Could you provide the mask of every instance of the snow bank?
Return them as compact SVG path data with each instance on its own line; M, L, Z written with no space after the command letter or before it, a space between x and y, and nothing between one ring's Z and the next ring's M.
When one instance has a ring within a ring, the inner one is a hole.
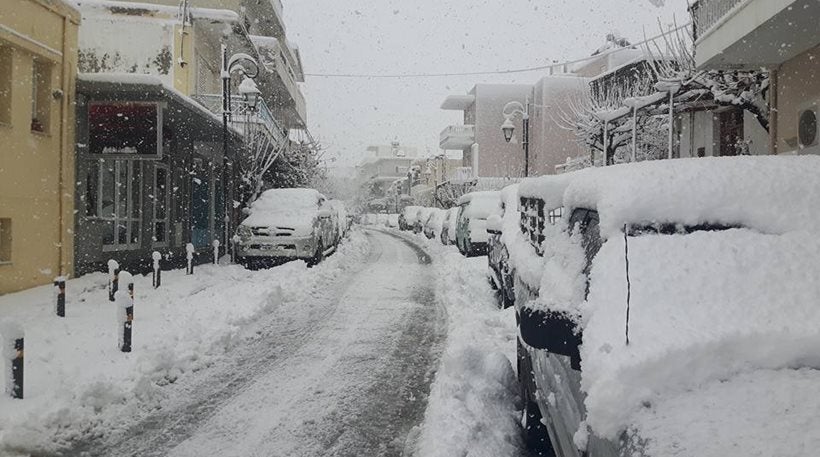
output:
M411 226L414 225L417 220L418 212L422 207L416 206L408 206L404 208L403 212L407 225Z
M432 386L424 421L417 433L414 456L421 457L483 456L490 457L523 455L519 422L521 413L515 410L518 394L517 382L512 364L515 360L515 320L512 308L502 311L498 309L486 278L487 261L485 257L466 259L451 246L446 248L433 240L422 243L432 255L436 281L436 297L447 310L449 327L445 350Z
M820 177L820 156L758 156L754 157L721 157L640 162L593 169L578 176L569 186L565 194L565 206L569 208L585 207L598 210L601 221L601 232L605 239L618 233L625 223L671 222L692 225L706 223L752 227L768 233L781 233L798 228L816 230L820 225L820 186L806 186Z
M53 316L53 287L45 286L0 297L0 309L5 317L13 318L24 328L26 335L26 398L22 401L0 396L0 455L51 455L61 452L70 441L100 434L111 428L124 428L154 409L160 408L173 391L167 386L191 371L199 370L217 362L247 337L253 338L252 326L261 318L273 313L297 319L310 311L312 293L366 257L369 245L363 233L353 231L348 242L341 245L338 252L313 269L307 269L305 262L293 262L269 270L249 271L235 265L204 265L197 267L195 276L186 276L182 270L163 271L163 286L156 290L151 287L151 277L136 276L134 318L133 353L123 354L117 347L119 326L115 320L117 309L107 298L107 274L93 274L68 281L66 318Z
M704 402L697 392L686 394L754 370L808 367L820 367L820 306L820 262L820 241L814 232L799 231L778 235L760 234L746 228L712 232L697 232L687 235L646 235L629 238L631 293L629 345L625 344L626 290L623 238L613 238L605 243L592 263L590 295L583 305L582 388L586 392L587 422L597 435L612 438L647 413L645 408L658 402L665 404L682 395ZM777 416L777 423L789 422L795 433L816 433L817 421L791 422L789 416ZM725 446L721 428L711 440L696 445ZM783 451L759 455L790 455L792 444L780 442ZM770 417L759 417L760 423L771 423ZM753 455L745 451L731 455Z

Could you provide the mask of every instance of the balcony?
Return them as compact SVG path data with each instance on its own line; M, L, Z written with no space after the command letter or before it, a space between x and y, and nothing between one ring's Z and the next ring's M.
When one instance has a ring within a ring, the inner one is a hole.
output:
M440 148L444 150L463 150L472 146L475 142L475 132L474 125L453 125L445 128L440 135Z
M298 76L291 63L288 59L296 60L296 56L291 48L278 38L252 35L250 38L256 47L265 70L257 82L264 93L269 93L273 95L270 106L273 111L283 122L288 128L303 128L306 123L306 102L297 81Z
M265 131L273 140L274 144L278 144L287 140L287 130L275 118L272 112L264 100L260 100L258 104L256 113L248 113L245 107L241 96L232 96L231 105L232 116L231 123L237 130L245 132L246 123L250 123L262 127ZM213 113L222 115L222 95L205 94L192 96L194 99Z
M689 7L694 22L695 46L695 63L699 69L756 69L762 67L774 67L816 46L818 42L817 24L820 19L820 4L815 0L698 0Z

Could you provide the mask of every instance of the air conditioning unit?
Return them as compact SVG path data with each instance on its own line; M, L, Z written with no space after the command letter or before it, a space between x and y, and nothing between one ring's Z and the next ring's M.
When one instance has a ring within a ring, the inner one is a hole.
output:
M820 104L816 102L803 107L798 112L798 145L802 153L820 153L820 128L818 124L818 118L820 114L818 107Z

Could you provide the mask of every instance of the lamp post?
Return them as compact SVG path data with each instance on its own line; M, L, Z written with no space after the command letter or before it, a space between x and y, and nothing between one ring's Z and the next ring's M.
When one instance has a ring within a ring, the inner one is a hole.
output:
M673 158L673 142L674 120L674 95L681 89L682 85L681 81L667 80L663 80L656 83L654 87L658 92L669 92L669 118L668 141L668 159Z
M517 101L512 101L506 104L502 110L505 120L501 127L506 142L510 143L512 139L515 128L511 118L519 114L522 116L522 144L524 152L524 177L528 177L529 165L529 98L528 96L524 105Z
M228 179L235 171L229 158L228 124L232 117L231 74L238 69L244 76L243 84L248 80L254 80L259 75L259 66L257 61L251 56L245 53L237 53L228 58L227 46L223 43L221 47L222 60L221 65L223 122L222 137L223 145L222 168L222 191L225 223L224 234L225 239L223 244L226 248L230 245L228 237L230 232L231 212L232 214L233 189L227 190L232 180ZM243 92L243 99L250 100L251 96L254 100L254 108L258 101L259 91L254 82L253 86L257 91L253 94L249 93L246 99ZM240 92L242 91L241 83Z

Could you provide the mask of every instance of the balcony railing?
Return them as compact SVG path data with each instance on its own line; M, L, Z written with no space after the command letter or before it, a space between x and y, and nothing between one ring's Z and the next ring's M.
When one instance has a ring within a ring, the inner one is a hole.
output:
M461 149L469 147L475 142L475 129L473 125L452 125L445 128L440 135L440 147L444 149Z
M713 27L719 23L731 10L746 0L698 0L690 6L694 25L695 40L701 37Z
M271 111L265 101L260 99L255 113L249 113L243 101L241 96L231 96L231 123L240 129L245 122L249 122L262 125L271 137L278 143L284 141L287 137L287 131L283 127L274 117ZM211 111L220 115L222 114L222 95L206 94L192 96L194 99Z

